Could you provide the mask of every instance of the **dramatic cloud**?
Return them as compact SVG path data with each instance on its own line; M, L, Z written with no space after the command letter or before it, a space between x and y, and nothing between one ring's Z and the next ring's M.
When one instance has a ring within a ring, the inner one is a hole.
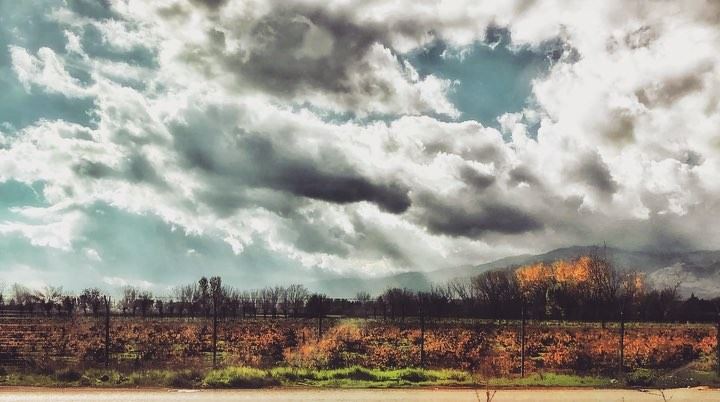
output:
M0 46L0 248L16 251L0 254L0 274L58 280L69 275L114 286L136 284L155 289L197 276L198 266L250 284L351 275L380 275L405 270L431 270L568 245L607 242L619 247L657 249L720 249L720 228L706 224L720 213L720 57L718 51L720 8L709 2L627 2L504 1L490 4L430 2L185 0L92 2L36 0L3 5Z
M422 207L426 209L423 214L423 219L430 230L437 233L455 236L468 236L472 237L481 236L486 232L496 232L508 234L521 233L541 228L540 222L519 209L509 205L484 202L472 203L466 205L444 204L432 195L423 195L420 200ZM468 197L471 201L473 197Z
M427 111L457 117L458 111L445 97L452 83L431 75L421 78L410 64L402 61L398 55L388 44L388 33L374 26L360 24L352 20L351 10L332 10L321 4L272 1L267 4L252 2L193 1L189 4L178 2L168 7L159 7L160 24L164 29L173 30L181 36L174 56L202 71L208 79L224 80L236 93L245 94L254 90L297 104L309 103L336 112L347 112L362 116L369 114L417 114ZM207 20L198 21L198 12L193 5L210 12Z

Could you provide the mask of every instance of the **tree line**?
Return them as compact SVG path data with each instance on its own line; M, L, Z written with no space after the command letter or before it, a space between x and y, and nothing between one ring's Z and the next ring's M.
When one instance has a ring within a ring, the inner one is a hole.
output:
M411 317L511 319L527 318L584 321L614 321L620 318L635 321L714 321L718 318L720 299L706 300L692 296L682 301L677 286L657 289L646 284L643 276L634 272L618 270L600 253L577 258L484 272L470 278L458 278L423 291L416 291L404 288L390 288L375 297L365 292L358 292L354 298L329 298L323 294L313 293L300 284L243 290L224 284L219 276L201 278L198 282L177 286L167 295L157 296L146 290L130 286L123 288L122 295L108 306L110 298L98 288L83 289L79 295L65 294L60 287L49 287L34 291L20 284L13 284L5 294L0 287L0 309L19 310L28 314L65 315L81 314L99 316L109 306L114 313L132 316L191 317L210 317L215 314L221 317L319 317L330 315L379 318L401 320Z

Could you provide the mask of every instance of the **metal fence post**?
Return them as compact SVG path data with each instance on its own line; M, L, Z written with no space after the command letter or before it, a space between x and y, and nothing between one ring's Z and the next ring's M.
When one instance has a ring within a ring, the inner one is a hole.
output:
M624 374L624 346L625 326L624 313L621 309L620 314L620 333L619 356L619 375L622 377Z
M420 317L420 329L421 333L420 342L420 367L424 369L425 363L425 352L424 348L425 338L425 323L424 314L421 310Z
M521 366L520 370L521 374L521 378L525 376L525 329L526 322L525 317L525 306L523 302L521 309L521 326L520 330L521 346Z
M720 313L718 313L717 321L716 326L716 345L717 375L720 376Z
M110 329L110 306L111 298L108 296L104 296L105 306L105 360L105 367L107 368L109 367Z
M213 351L212 349L212 354L213 368L217 368L217 327L218 323L217 314L217 301L216 298L213 302L213 326L212 345Z

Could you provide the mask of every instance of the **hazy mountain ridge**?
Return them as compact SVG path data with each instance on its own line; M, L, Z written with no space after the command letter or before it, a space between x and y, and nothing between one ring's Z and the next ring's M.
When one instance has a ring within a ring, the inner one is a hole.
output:
M702 297L713 297L720 296L720 250L709 251L705 250L685 252L661 252L633 251L612 247L605 248L594 246L575 246L552 250L542 254L513 256L474 266L463 266L427 272L409 272L377 278L342 278L318 281L308 284L312 290L321 291L335 297L353 297L359 290L375 295L390 287L405 287L417 290L427 290L434 284L442 283L455 278L467 278L488 270L508 268L538 262L550 262L560 259L570 259L593 253L604 253L619 269L637 271L645 274L648 282L657 286L674 286L679 283L679 292L684 296L688 296L692 293Z

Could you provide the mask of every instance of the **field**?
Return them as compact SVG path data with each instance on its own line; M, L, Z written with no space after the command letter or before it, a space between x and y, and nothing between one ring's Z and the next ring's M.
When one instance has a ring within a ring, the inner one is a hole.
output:
M417 321L402 322L354 319L323 319L323 335L318 339L318 321L311 319L239 319L221 321L218 326L217 356L219 365L266 369L277 367L305 369L339 369L357 366L385 370L419 367L434 369L454 369L478 374L488 378L516 376L520 372L521 348L518 323L463 320L442 320L425 323L424 336ZM0 365L13 369L56 370L67 368L90 369L104 366L105 346L105 320L88 317L56 318L4 319L0 324ZM121 370L195 368L208 369L212 362L212 320L194 319L112 317L110 331L110 367ZM530 322L526 328L526 349L525 370L527 374L578 374L596 376L614 376L619 370L619 331L617 325L602 326L596 323ZM626 326L624 341L624 370L632 373L639 369L672 370L691 364L705 370L711 370L714 364L716 332L712 325L634 324Z

